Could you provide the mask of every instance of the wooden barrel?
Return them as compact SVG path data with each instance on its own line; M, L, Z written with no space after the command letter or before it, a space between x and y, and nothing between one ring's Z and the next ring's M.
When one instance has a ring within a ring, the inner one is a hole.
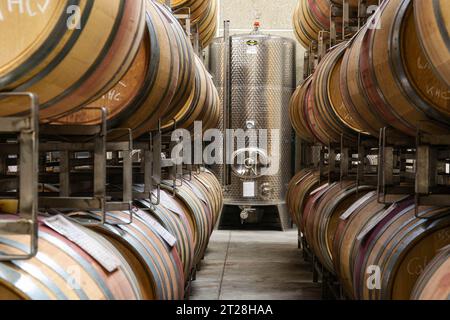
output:
M162 222L167 228L171 230L173 223L163 223L167 218L160 218L159 207L163 208L163 212L171 211L171 215L175 213L180 216L185 229L191 230L192 235L187 234L180 237L178 241L185 241L184 247L191 241L182 240L186 238L192 239L192 248L181 248L179 253L191 251L195 254L192 259L191 268L196 266L203 257L205 251L211 234L216 223L223 206L223 199L222 188L219 182L212 172L202 167L199 172L193 173L189 178L185 178L177 181L177 187L174 191L173 185L173 181L165 181L161 193L161 201L160 205L153 208L148 201L137 201L136 203L141 207L151 208L150 213ZM173 230L174 236L180 232ZM185 271L187 266L185 262Z
M173 115L190 100L192 90L194 89L195 81L195 65L194 56L195 56L190 39L188 38L184 29L173 14L166 14L169 18L169 27L173 28L177 39L178 57L180 63L180 67L177 87L168 110L165 114ZM157 3L157 5L161 11L168 12L163 6Z
M95 244L101 248L102 252L107 254L110 259L114 258L117 262L118 267L111 272L106 270L101 263L80 247L66 238L57 233L42 223L39 223L39 252L34 258L24 261L0 262L0 300L19 299L38 300L134 300L143 298L139 285L140 278L137 278L124 254L108 242L104 237L93 232L88 229L78 226L84 233L88 235ZM0 239L0 250L2 254L24 254L28 252L29 236L1 234ZM8 218L2 215L2 219Z
M290 182L288 186L287 199L287 204L290 213L293 220L299 228L302 232L304 229L302 222L302 218L305 207L306 204L312 191L317 188L321 185L319 174L318 170L305 169L298 173ZM326 182L322 181L322 185Z
M175 114L170 113L164 116L162 129L165 131L172 130L174 126L174 119L176 122L176 128L193 129L195 121L202 121L204 130L213 127L218 123L219 117L219 99L217 91L210 76L199 57L195 56L195 85L191 93L191 97L182 107L175 110Z
M208 87L208 101L207 106L203 108L199 116L203 123L203 130L205 131L209 129L213 129L218 128L220 119L220 99L218 91L212 79L211 74L207 71L205 66L202 65L206 74L207 81ZM193 129L193 127L190 128Z
M450 33L450 3L445 0L434 1L429 0L423 1L414 1L415 22L421 45L428 59L431 63L431 67L435 73L444 82L450 87L450 48L448 44L448 36Z
M355 202L353 210L347 213L345 217L342 217L336 229L333 241L333 248L332 250L334 269L335 274L339 277L341 283L344 291L348 297L353 298L353 290L351 262L351 254L357 234L362 227L364 222L369 220L372 215L386 208L386 205L378 203L376 194L372 194Z
M172 105L173 101L182 102L190 96L194 79L191 67L193 63L192 48L182 33L181 27L166 8L152 1L146 0L146 28L143 40L137 56L128 72L114 88L98 100L92 103L82 110L59 120L58 123L96 124L100 122L99 111L88 109L94 107L106 107L108 111L109 127L115 128L132 128L134 137L138 137L150 130L157 128L159 119L166 113L176 113L181 107ZM178 92L182 94L176 98ZM185 89L181 87L186 83Z
M348 141L355 141L357 137L357 132L363 132L364 128L352 115L351 111L343 101L339 82L341 62L347 45L343 43L331 49L329 53L325 56L319 64L313 77L312 86L308 109L309 118L316 134L321 142L325 144L341 142L341 136Z
M187 209L189 222L193 231L195 248L194 251L194 265L197 265L203 257L208 243L212 226L212 213L204 202L196 194L192 187L178 180L176 190L173 189L173 181L165 181L162 188L175 195L184 205Z
M216 34L218 26L217 27L218 5L218 0L211 0L207 11L203 19L200 20L198 26L200 44L202 48L206 48L212 41Z
M215 226L217 222L223 207L223 194L222 187L220 183L213 173L207 169L201 168L198 173L193 173L191 178L190 183L197 187L203 194L202 198L206 199L211 210L213 217L213 221L212 225Z
M189 8L190 10L191 17L191 21L192 25L194 25L198 23L207 15L209 7L210 7L212 0L176 0L172 2L172 6L174 9Z
M377 112L371 107L362 83L359 65L359 56L360 54L362 41L366 33L367 25L365 25L351 41L344 55L341 67L340 82L341 92L344 104L350 109L352 115L364 128L367 131L374 136L379 135L379 129L388 125Z
M305 233L308 244L315 253L322 265L331 273L335 273L333 262L334 258L332 252L333 241L341 215L353 204L374 188L367 186L358 186L354 181L344 181L341 183L335 183L329 188L319 197L315 199L314 209L307 217L305 221Z
M334 237L332 254L335 270L343 286L344 291L350 298L359 299L409 299L413 287L421 271L425 266L431 260L438 250L450 242L450 238L443 236L448 234L450 227L450 217L448 213L448 208L432 208L420 207L418 215L437 218L433 220L415 218L414 202L412 198L398 198L398 202L392 205L379 204L376 193L369 193L354 204L341 219ZM374 270L381 271L378 284L372 281L379 277L373 274Z
M449 208L420 207L418 212L419 216L438 217L444 213L446 215L433 221L416 218L414 204L402 210L394 209L391 213L383 212L376 216L376 223L372 222L366 233L359 233L358 238L361 242L355 254L353 270L353 279L355 298L360 299L405 300L410 298L414 286L423 270L438 252L442 248L450 244L450 221ZM370 277L373 271L369 271L372 266L378 266L381 274L380 290L371 290L368 284L373 284ZM397 205L401 207L403 203L401 202Z
M152 205L149 200L136 200L135 204L141 208L146 210L146 212L139 211L140 214L149 214L153 217L175 237L177 241L175 245L183 265L183 269L186 283L190 278L192 269L194 266L194 236L187 215L187 209L178 199L173 197L165 191L161 191L162 196L160 204L156 206Z
M4 2L0 6L3 17L2 28L15 31L3 33L0 37L0 43L3 48L0 58L0 91L32 92L39 96L41 121L47 122L76 110L102 95L116 85L129 68L137 53L145 25L145 1L102 0L98 1L81 1L78 5L79 11L74 11L70 2L60 1L47 1L45 6L36 1L30 2L26 13L18 3L9 7ZM1 101L2 105L0 116L8 116L20 114L27 111L28 103L22 99L6 98ZM79 25L70 23L79 21L81 17Z
M376 24L369 22L372 27L364 30L361 39L358 66L362 83L371 108L388 124L409 135L415 135L418 128L431 134L446 133L450 122L449 86L438 79L433 72L421 47L414 23L413 5L411 0L394 0L384 2L380 9L379 15L374 15L373 19L379 18L380 28L375 28Z
M300 224L303 235L307 238L310 236L306 234L310 231L307 225L307 223L310 215L314 215L318 202L323 195L335 185L335 183L330 184L328 181L311 191L307 199L301 218Z
M294 12L293 21L295 34L300 43L306 48L309 48L312 41L317 41L319 33L321 30L328 31L330 30L330 22L331 6L332 4L330 0L299 0L296 8ZM341 23L337 23L337 31L342 32Z
M306 113L305 115L307 99L306 101L308 91L310 88L312 80L312 77L308 77L300 86L299 85L290 100L289 109L290 120L297 135L303 140L310 142L314 142L315 138L308 125L306 121Z
M415 300L450 300L450 247L448 246L441 250L438 254L428 265L422 273L417 282L413 290L412 299ZM446 235L448 238L449 234Z
M101 226L92 227L95 231L105 236L121 253L125 255L134 272L137 276L139 280L139 284L145 300L180 300L184 298L184 286L185 282L182 262L176 247L170 247L155 230L151 225L152 221L156 221L153 217L149 215L144 218L136 213L131 224L126 224L130 221L128 212L108 212L107 217L109 224ZM91 214L83 214L90 219L99 217ZM78 217L83 217L82 213L74 213Z

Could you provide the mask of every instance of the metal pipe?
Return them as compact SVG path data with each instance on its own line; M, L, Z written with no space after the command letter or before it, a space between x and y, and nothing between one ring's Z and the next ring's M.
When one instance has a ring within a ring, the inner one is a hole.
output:
M224 55L223 59L224 63L223 82L223 180L222 182L224 187L230 185L230 181L228 161L227 152L228 151L227 144L228 143L227 130L229 127L230 110L231 104L230 105L231 89L231 38L229 33L230 25L230 21L225 19L224 24Z

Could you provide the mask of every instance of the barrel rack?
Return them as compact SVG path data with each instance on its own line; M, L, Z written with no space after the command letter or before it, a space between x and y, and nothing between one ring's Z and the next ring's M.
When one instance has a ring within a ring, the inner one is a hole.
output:
M161 185L171 183L171 188L175 194L184 178L189 179L200 170L201 165L183 165L170 158L170 152L173 145L171 134L178 126L175 120L171 131L161 132L161 120L157 129L135 140L132 131L126 128L116 129L109 129L107 125L107 110L103 108L96 109L101 115L102 123L95 125L53 125L40 123L38 97L31 93L0 93L0 99L4 97L26 97L29 101L29 114L19 117L0 117L0 198L17 204L20 219L16 221L0 220L0 232L5 232L30 236L29 251L23 255L0 255L0 261L23 260L31 259L38 253L38 214L43 213L51 215L79 211L100 212L101 217L100 221L88 223L97 224L108 224L107 211L129 211L128 225L133 222L134 205L140 205L144 211L160 204ZM191 26L190 8L182 8L172 13L185 27L186 34L193 44L194 52L203 60L198 31ZM201 262L192 269L185 287L186 299L190 296L191 284L200 268ZM171 10L171 0L166 0L165 5ZM146 207L142 204L139 200L145 200Z
M304 80L313 73L318 63L324 56L329 48L351 38L365 23L371 14L368 11L368 5L367 0L359 0L358 8L352 9L349 5L348 0L343 0L343 6L338 6L332 3L329 17L330 23L330 31L324 30L319 32L317 41L312 41L309 47L304 54ZM338 33L338 25L340 25L342 32Z
M401 195L414 197L415 201L416 218L423 218L418 215L420 206L450 206L450 134L442 135L429 135L418 129L415 137L407 136L390 127L380 129L379 138L359 133L356 142L345 141L342 136L340 143L333 143L325 146L318 142L309 143L301 140L301 136L296 138L297 160L296 171L307 168L312 168L319 171L321 180L330 183L340 182L344 180L354 180L359 185L368 185L376 188L379 202L389 204ZM304 60L304 80L314 73L315 69L330 47L352 37L363 25L368 18L366 1L361 0L357 12L350 12L348 2L344 0L344 6L340 8L333 5L330 16L330 31L320 31L317 41L313 41L305 53ZM314 283L321 283L323 299L347 299L337 278L323 267L308 245L304 236L299 231L298 240L299 246L302 250L303 259L311 263ZM343 34L337 34L337 24L342 22Z
M388 204L402 196L413 196L415 200L416 218L424 218L419 215L419 208L423 206L450 206L450 135L429 135L418 130L415 138L402 135L391 128L382 128L378 140L367 136L360 136L359 141L353 148L342 144L338 147L334 145L320 147L319 153L315 151L316 159L308 167L320 170L322 179L328 183L339 182L345 179L355 180L358 185L369 185L376 188L379 202ZM317 282L321 279L323 299L346 299L335 276L329 272L323 267L310 249L303 235L299 232L299 247L303 249L303 258L311 263L313 274L313 281Z
M17 93L11 94L1 93L0 98L7 95L24 96L29 97L31 110L28 115L21 117L0 117L0 164L1 198L17 202L20 219L14 222L0 220L0 232L4 232L31 236L29 250L25 255L11 256L0 255L0 261L26 260L35 256L38 251L38 214L43 213L51 215L80 211L100 212L102 219L88 224L109 224L106 211L129 211L129 220L123 224L130 224L133 220L133 205L144 199L150 207L160 205L161 184L172 181L171 189L176 192L182 177L187 177L198 171L199 167L179 165L166 154L170 152L171 132L163 134L159 128L142 138L133 141L131 129L106 130L106 109L99 109L103 116L102 124L83 126L39 124L39 105L35 95L28 93ZM196 273L200 268L200 264L193 269L186 286L186 299L190 296L191 281L195 280ZM107 138L112 135L122 137L113 141Z

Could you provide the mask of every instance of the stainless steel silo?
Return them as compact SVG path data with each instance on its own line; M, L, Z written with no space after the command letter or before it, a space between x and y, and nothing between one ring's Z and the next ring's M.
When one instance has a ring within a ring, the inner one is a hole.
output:
M210 46L209 59L210 71L222 98L222 106L228 91L229 102L222 109L227 116L228 121L223 122L223 111L221 123L226 125L228 129L257 130L264 129L268 130L267 150L256 150L252 148L242 148L235 151L233 156L243 155L247 162L238 165L235 160L228 167L219 165L212 168L225 186L225 204L231 206L239 206L241 210L241 218L246 221L258 207L276 206L280 214L281 222L285 227L288 219L285 208L285 197L287 186L292 175L291 160L292 132L289 120L288 111L289 102L296 85L295 72L295 44L293 40L277 36L255 33L231 36L230 41L226 41L222 38L216 38ZM260 175L254 172L259 172L257 167L266 167L268 166L280 167L275 175ZM273 156L272 151L279 142L279 156L276 163L268 163L267 156ZM273 141L271 134L275 130L279 130L279 141ZM225 76L227 69L230 76ZM225 55L228 51L230 56Z

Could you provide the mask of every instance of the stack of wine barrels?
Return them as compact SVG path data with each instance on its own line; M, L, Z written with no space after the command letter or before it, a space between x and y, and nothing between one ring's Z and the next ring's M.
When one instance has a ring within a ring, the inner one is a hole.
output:
M39 217L39 251L35 258L23 261L0 262L0 299L73 300L153 300L177 300L184 298L186 284L204 255L211 234L223 204L220 184L211 172L203 169L189 178L177 182L177 189L173 189L171 181L165 183L159 196L161 203L155 204L156 199L136 201L131 224L129 212L107 212L107 224L102 225L98 223L101 218L99 213L85 212L75 212L68 215L56 225L49 222L56 217ZM0 238L0 251L4 254L26 254L29 241L29 236L2 234ZM9 219L14 220L18 217L11 215L1 215L2 220ZM69 225L78 231L67 234L60 232L70 230ZM174 242L167 241L167 234L174 238Z
M450 9L448 1L385 0L362 29L349 41L333 46L319 63L314 73L299 86L291 99L290 108L291 122L299 137L306 141L327 145L342 140L355 141L358 133L379 137L380 128L391 126L406 135L415 136L418 129L429 134L445 134L449 132L450 122L449 49L444 45L447 22L450 18ZM448 253L450 222L450 207L418 207L417 212L413 196L399 196L393 199L394 203L380 203L377 192L369 186L357 185L349 180L336 183L322 182L318 172L308 169L297 174L290 183L287 202L292 216L306 240L308 246L326 270L336 276L340 281L346 296L352 299L419 299L448 298L450 294L449 285L440 283L448 274ZM318 12L306 6L304 1L300 12Z
M319 33L320 31L330 32L331 27L330 22L332 18L332 14L333 6L342 11L343 5L343 0L298 0L297 5L294 11L293 20L294 32L297 39L304 48L310 48L312 41L318 41ZM342 20L337 14L335 18L336 26L336 32L341 35L342 31ZM350 0L348 3L351 9L356 10L359 4L359 0ZM368 0L367 5L373 5L378 4L378 0Z
M143 0L127 2L123 5L121 0L109 1L83 2L80 13L83 18L81 28L68 29L65 23L59 23L67 14L64 4L51 3L32 18L27 15L5 10L9 14L5 18L7 28L17 32L0 36L0 44L9 50L0 57L0 92L32 92L38 96L40 104L40 118L43 123L88 125L101 123L101 108L107 109L108 128L131 128L135 138L157 128L160 119L172 122L176 117L178 127L190 127L195 120L202 120L211 128L218 122L217 101L217 91L203 64L196 56L184 29L169 9L155 0ZM19 115L26 111L28 103L22 98L3 98L0 116ZM207 8L211 7L215 10L215 5L208 4ZM49 34L49 30L54 30L55 34Z
M311 188L311 177L319 173L309 170L305 170L292 180L288 198L291 212L296 217L301 230L307 241L309 247L327 271L335 275L341 282L345 295L352 299L381 299L385 300L419 298L429 299L434 292L436 297L448 298L449 287L437 281L449 273L445 268L448 257L448 248L441 253L442 248L450 245L450 208L434 207L420 207L416 215L413 197L398 197L393 204L384 204L379 202L377 192L370 186L358 185L351 181L317 184Z
M13 6L9 11L6 3L1 3L3 15L2 28L15 32L3 32L0 38L1 48L6 48L0 58L0 91L17 91L34 93L39 96L41 120L48 122L81 108L92 100L100 97L117 83L127 71L138 51L145 27L145 0L128 2L103 0L94 2L82 1L79 7L79 15L69 16L68 3L59 1L52 1L41 8L37 2L32 3L36 6L25 13ZM27 111L27 103L8 98L2 100L1 116L20 114ZM75 23L69 26L69 22Z
M333 48L323 59L318 65L315 73L298 87L293 96L290 103L290 115L293 126L298 136L306 141L313 142L319 142L325 145L332 143L338 143L343 138L348 141L355 141L359 133L366 133L362 124L353 117L352 110L344 103L339 81L342 63L347 44L343 43Z
M181 109L173 109L174 112L165 115L163 119L163 130L170 130L175 125L178 127L186 129L193 129L195 121L202 120L202 126L203 130L211 129L217 126L220 116L218 91L214 85L211 77L199 57L195 56L195 76L194 87L189 98Z
M190 14L193 31L198 32L199 38L199 44L202 48L206 48L211 43L213 38L214 38L218 28L217 21L219 6L218 0L172 0L171 5L174 11L178 11L183 10L183 13L187 8ZM165 0L159 0L160 2L165 3Z
M342 43L330 49L327 55L320 62L311 78L304 81L297 90L291 101L291 114L292 122L299 136L307 141L312 139L322 143L339 142L341 136L349 140L354 140L357 132L378 136L381 128L391 126L407 135L415 136L418 130L432 134L448 133L450 125L450 87L448 83L447 71L450 52L443 46L443 40L435 25L443 25L450 15L447 2L419 2L408 0L385 0L365 26L348 42ZM430 10L422 10L422 6L436 7L436 11L443 14L435 16ZM426 29L434 26L437 30L426 33ZM437 45L443 48L437 51Z

